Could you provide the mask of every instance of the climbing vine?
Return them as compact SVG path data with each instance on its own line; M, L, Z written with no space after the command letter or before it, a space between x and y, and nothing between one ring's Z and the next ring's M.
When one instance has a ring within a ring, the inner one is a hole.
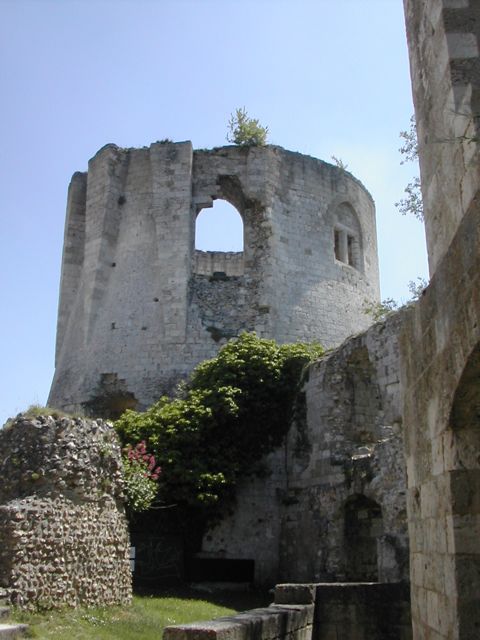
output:
M165 503L200 509L210 517L217 515L233 496L236 483L240 476L261 472L261 459L281 443L289 427L301 372L306 364L322 355L323 351L320 345L302 343L279 345L274 341L259 338L254 334L243 333L239 338L226 344L214 358L198 365L178 398L163 397L144 413L128 411L116 422L116 428L124 444L143 442L162 470L158 483L158 500Z

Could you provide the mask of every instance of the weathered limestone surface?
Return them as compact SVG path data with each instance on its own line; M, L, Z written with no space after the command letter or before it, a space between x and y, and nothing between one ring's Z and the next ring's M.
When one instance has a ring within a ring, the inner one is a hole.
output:
M398 363L398 333L403 313L398 313L348 341L311 367L304 387L306 416L299 416L288 437L288 489L284 497L281 544L281 577L285 579L325 581L367 581L378 580L392 582L404 579L408 576L408 544L406 522L406 483L403 452L403 433L400 406Z
M163 634L164 640L273 640L311 640L314 611L314 604L285 604L281 605L272 605L267 608L251 610L234 616L224 617L211 621L166 627Z
M122 149L108 144L90 160L87 173L75 173L69 189L57 334L56 371L48 404L70 410L82 409L95 415L115 416L127 407L144 408L167 392L201 360L214 356L225 340L245 330L283 342L315 339L327 346L337 345L350 334L368 327L369 319L361 312L365 300L378 301L379 289L374 204L369 194L351 174L330 164L276 147L225 147L207 151L193 151L190 142L156 144L144 149ZM237 253L195 251L195 219L201 208L210 207L216 198L228 200L241 214L244 225L244 252Z
M480 431L479 415L480 335L480 240L479 223L480 209L477 204L463 219L447 254L438 267L430 285L418 306L411 310L402 335L402 376L405 386L404 418L406 427L406 445L408 484L408 508L411 555L412 610L416 638L422 638L433 631L438 638L477 638L480 627L480 614L478 595L480 591Z
M425 222L430 269L432 274L447 250L458 228L460 222L476 195L480 178L478 125L480 120L480 66L478 32L480 19L480 10L477 0L404 0L413 93L418 134L420 168L425 214Z
M419 128L419 148L425 206L426 228L432 278L431 283L421 300L409 313L402 332L401 354L408 483L408 510L410 539L413 631L415 639L472 640L480 636L480 411L479 377L480 373L480 192L479 115L480 79L480 4L473 0L405 0L405 7L416 115Z
M245 480L237 493L237 506L233 515L226 518L205 536L202 549L204 556L255 559L255 581L268 584L281 580L305 581L372 580L395 582L408 577L408 546L406 516L406 482L404 466L402 421L400 407L398 332L403 318L403 312L351 339L309 368L297 407L297 418L284 445L266 459L271 472L266 478Z
M112 427L104 422L79 419L45 417L31 418L21 416L0 431L0 586L8 589L12 601L23 607L48 607L129 603L131 596L131 581L129 557L129 537L122 499L122 477L120 448Z

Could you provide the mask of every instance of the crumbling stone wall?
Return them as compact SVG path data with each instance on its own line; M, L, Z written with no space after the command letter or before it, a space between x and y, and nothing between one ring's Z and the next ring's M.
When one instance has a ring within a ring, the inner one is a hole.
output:
M304 386L298 398L296 421L290 430L285 444L266 459L271 473L260 479L245 479L237 493L237 509L204 537L202 552L215 557L254 559L256 581L269 584L279 580L305 581L374 580L393 582L408 579L408 546L406 512L406 483L404 463L400 388L398 334L405 312L400 312L351 339L310 367L306 373Z
M316 339L328 347L338 344L347 336L368 326L370 320L362 311L365 300L377 301L379 294L374 203L367 191L350 173L324 162L276 147L230 147L193 151L190 142L158 144L142 149L122 149L108 144L90 160L87 173L74 173L69 189L57 334L56 371L48 404L71 411L80 409L96 416L114 416L126 408L145 408L167 392L199 362L215 355L222 344L242 331L256 331L258 335L283 342ZM214 199L225 199L238 209L244 224L244 252L200 252L195 250L195 220L201 209L212 206Z
M310 367L304 387L304 415L299 415L288 436L288 487L285 494L280 551L281 563L280 577L293 576L295 580L306 581L310 575L316 581L379 581L395 582L408 576L408 546L406 520L406 483L403 454L402 421L399 402L398 347L398 333L402 317L399 313L344 343L341 347Z
M480 227L480 146L479 139L480 55L480 4L473 0L404 0L416 116L419 127L419 149L425 210L427 241L432 279L428 289L406 318L401 339L401 355L408 482L408 509L411 556L412 615L414 638L478 639L480 631L480 510L479 506L480 440L478 375L480 371Z
M129 537L122 499L122 471L119 445L112 427L101 421L45 416L34 418L21 416L0 431L0 586L8 589L13 602L23 607L51 607L85 605L125 604L131 600L131 580L129 558Z

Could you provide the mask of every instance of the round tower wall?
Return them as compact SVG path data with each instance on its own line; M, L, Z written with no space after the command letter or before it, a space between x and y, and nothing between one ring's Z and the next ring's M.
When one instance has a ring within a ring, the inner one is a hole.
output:
M365 301L379 300L378 271L374 204L369 194L351 174L325 162L275 147L227 147L193 152L191 143L154 144L145 149L123 149L107 144L90 162L87 174L75 174L69 192L62 272L57 347L57 365L49 402L65 410L82 409L100 416L114 416L127 408L145 408L187 375L199 361L214 356L223 343L245 330L280 341L317 340L330 348L371 323L362 310ZM195 220L200 210L210 206L217 197L235 205L244 222L244 252L235 253L214 252L207 256L195 249Z

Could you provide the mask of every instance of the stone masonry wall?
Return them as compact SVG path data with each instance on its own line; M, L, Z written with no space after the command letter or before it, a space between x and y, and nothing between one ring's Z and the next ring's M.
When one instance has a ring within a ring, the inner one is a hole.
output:
M312 640L314 608L313 603L307 604L292 604L274 605L261 609L254 609L231 616L218 618L214 620L166 627L163 633L163 640Z
M131 579L129 557L129 535L121 497L122 489L122 475L119 445L112 427L100 421L64 418L21 416L0 430L0 473L2 480L0 487L0 586L7 588L13 602L22 607L96 606L129 603L131 596Z
M412 612L415 638L473 639L478 637L480 626L478 595L480 591L480 426L479 422L480 326L480 230L479 226L480 210L477 204L464 217L446 255L437 268L430 285L418 305L412 309L404 325L402 335L402 378L405 391L404 410L408 484L408 511L411 557Z
M290 431L284 446L267 458L271 474L262 479L245 479L237 492L237 506L233 515L226 518L204 537L202 552L211 557L253 559L255 563L255 581L270 585L279 580L300 581L376 580L394 582L408 578L408 547L406 513L406 484L403 450L403 431L400 402L398 334L404 312L400 312L353 338L309 368L298 401L296 422Z
M406 516L406 483L403 453L403 432L400 404L398 333L402 317L400 312L373 326L366 332L348 340L341 347L310 367L304 387L304 415L300 404L296 422L287 436L287 490L284 496L280 553L281 562L280 573L281 579L325 581L379 581L393 582L408 578L408 546Z
M145 408L175 386L201 360L215 356L222 343L245 330L283 342L315 339L331 347L370 323L361 310L365 300L377 301L379 296L374 205L369 194L351 174L319 160L275 147L225 147L207 151L193 151L190 142L158 144L142 149L121 149L112 144L102 148L90 161L87 173L75 173L69 189L57 335L56 371L48 404L71 411L80 409L94 415L114 417L127 408ZM238 209L244 224L244 251L237 253L195 251L195 220L198 213L218 198L227 200Z
M419 128L419 148L427 239L432 279L425 293L406 318L401 335L401 374L404 391L404 413L408 487L408 511L411 554L411 584L413 631L415 640L431 639L472 640L480 635L480 457L479 389L480 361L480 155L479 151L480 83L480 4L475 0L405 0L405 10L416 115Z
M430 272L434 272L455 234L460 221L475 197L480 179L479 151L480 97L480 63L478 33L480 18L480 7L476 0L404 0L412 83L418 136L420 165Z

